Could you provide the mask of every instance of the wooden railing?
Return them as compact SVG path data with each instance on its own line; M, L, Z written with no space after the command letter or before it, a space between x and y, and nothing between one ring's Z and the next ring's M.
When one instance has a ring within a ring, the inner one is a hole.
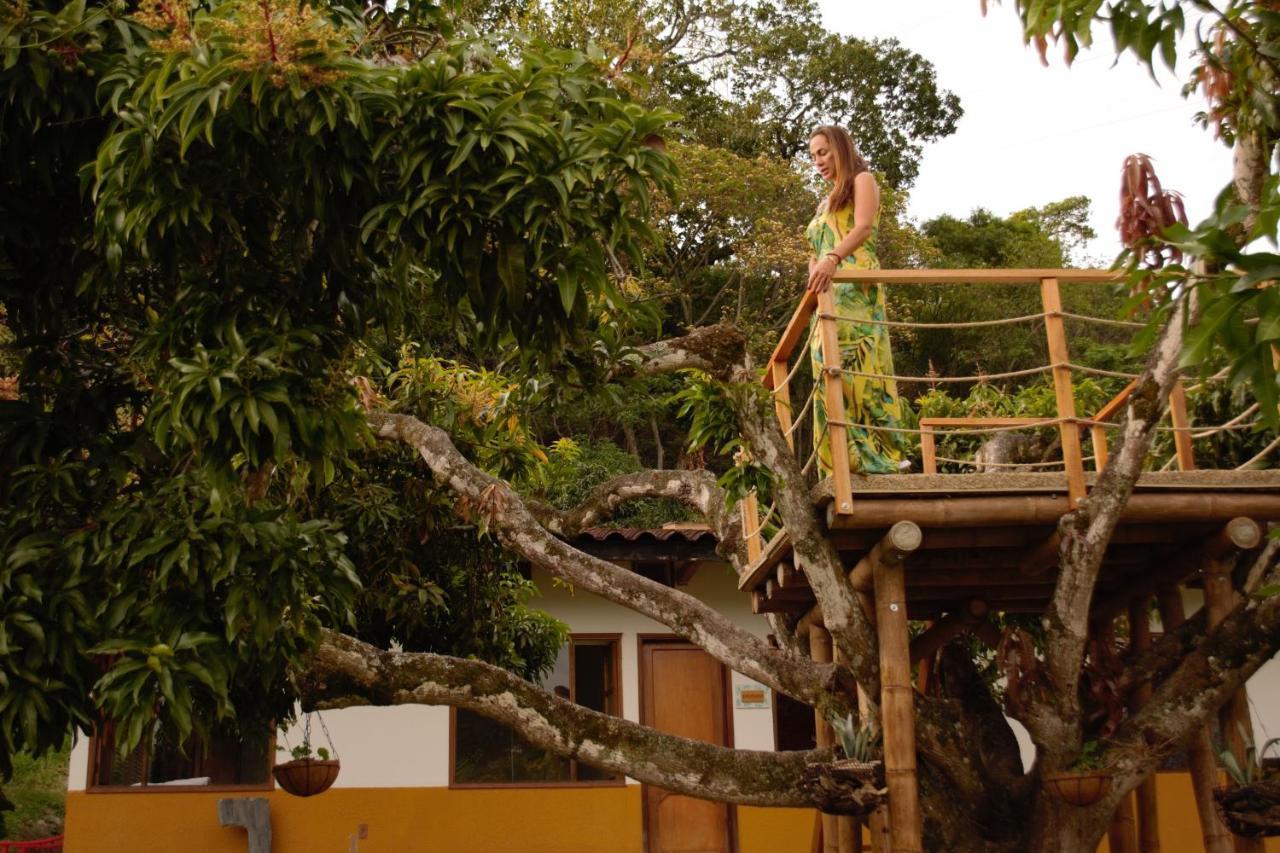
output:
M1009 320L1043 320L1049 361L1043 368L971 378L975 381L1046 372L1052 374L1056 411L1054 418L943 418L921 419L919 432L925 473L936 473L935 437L938 430L1000 431L1041 425L1058 427L1069 498L1073 505L1086 495L1085 460L1082 450L1081 427L1090 427L1096 467L1100 472L1107 462L1106 422L1114 418L1133 389L1133 383L1089 419L1077 416L1072 377L1077 370L1114 376L1123 375L1071 363L1065 319L1078 317L1063 310L1060 286L1117 283L1119 274L1104 270L1020 269L1016 270L893 270L837 271L833 279L838 282L896 285L955 285L986 284L1038 286L1043 314ZM804 343L816 334L822 352L824 368L820 377L814 377L814 394L821 394L829 417L826 436L814 436L814 445L829 443L834 512L842 515L854 512L855 504L844 414L846 410L839 348L837 311L831 289L819 294L805 292L769 359L762 382L773 394L777 416L793 450L797 449L794 437L802 412L797 412L790 392L800 364L792 362L806 357ZM1178 383L1170 399L1179 468L1194 468L1183 387ZM754 501L744 503L744 521L752 554L761 552L761 515ZM886 322L889 326L929 327L925 324ZM1122 322L1099 318L1082 318L1103 322ZM927 382L930 377L909 377Z

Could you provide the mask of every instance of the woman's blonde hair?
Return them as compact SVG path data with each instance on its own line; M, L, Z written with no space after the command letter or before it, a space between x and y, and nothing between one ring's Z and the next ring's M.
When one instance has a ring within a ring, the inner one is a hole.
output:
M810 135L810 140L818 136L825 136L831 150L835 155L836 173L833 187L827 199L827 211L836 211L844 209L853 204L854 196L854 180L859 174L870 170L866 160L858 153L851 137L843 128L833 125L824 125L813 130Z

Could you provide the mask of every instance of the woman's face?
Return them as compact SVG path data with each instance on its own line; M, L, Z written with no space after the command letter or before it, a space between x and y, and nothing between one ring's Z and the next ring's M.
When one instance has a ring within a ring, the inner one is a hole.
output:
M823 178L830 181L835 180L837 171L836 157L825 134L818 134L810 139L810 153L813 164Z

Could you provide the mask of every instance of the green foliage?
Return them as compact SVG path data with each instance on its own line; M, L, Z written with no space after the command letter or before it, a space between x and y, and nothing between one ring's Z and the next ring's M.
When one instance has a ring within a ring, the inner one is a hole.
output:
M673 186L670 159L642 143L671 117L635 103L609 81L592 58L521 38L452 39L439 7L299 6L286 2L124 6L37 1L0 7L0 292L8 371L17 369L21 398L0 402L0 776L16 751L54 748L70 729L88 730L100 710L117 718L126 744L159 722L183 735L224 717L246 729L288 717L294 702L285 673L326 626L358 631L353 613L368 621L369 635L491 659L522 672L536 672L555 656L564 626L523 607L533 591L495 547L470 548L465 537L428 560L423 532L455 521L434 486L394 512L397 485L412 484L413 459L371 447L353 380L366 367L366 341L397 353L405 329L427 329L473 353L504 347L529 363L558 364L606 315L623 316L629 309L605 273L607 263L639 260L650 199ZM493 375L407 359L382 391L454 428L465 451L501 475L535 477L543 460L505 404L470 413L455 400L466 389L494 390ZM422 379L454 370L456 387L444 393Z
M1102 765L1104 746L1100 740L1089 739L1083 743L1080 753L1067 769L1077 771L1098 770Z
M6 783L0 797L0 803L7 797L12 801L14 809L7 812L0 810L0 838L14 840L29 840L61 834L67 793L67 778L70 748L64 747L37 759L26 753L13 756L14 771L12 779Z
M689 448L696 450L706 450L718 457L732 459L733 463L716 481L725 492L727 505L732 505L753 491L766 501L771 493L775 476L771 470L746 456L736 412L739 404L733 399L733 395L754 397L753 404L764 405L765 397L762 386L720 383L700 371L685 371L687 382L672 400L679 405L678 416L689 421Z
M614 477L642 470L640 463L630 454L608 441L596 440L580 442L565 437L557 441L550 450L542 495L547 502L558 509L570 509L585 501L594 488ZM666 523L690 520L694 517L691 510L678 502L666 499L643 499L626 503L606 522L610 526L637 528L657 528Z

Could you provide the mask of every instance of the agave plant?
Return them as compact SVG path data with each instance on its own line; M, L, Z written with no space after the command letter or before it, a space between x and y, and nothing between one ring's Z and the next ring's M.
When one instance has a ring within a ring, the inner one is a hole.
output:
M1272 747L1280 743L1280 738L1272 738L1265 743L1260 750L1255 746L1251 745L1246 749L1243 763L1239 762L1231 749L1225 749L1219 753L1219 759L1224 769L1237 785L1249 785L1266 779L1268 775L1267 771L1263 768L1263 761L1266 754Z
M863 763L868 763L881 759L881 733L874 725L858 726L851 714L844 718L832 720L832 726L838 735L846 757L851 760Z

